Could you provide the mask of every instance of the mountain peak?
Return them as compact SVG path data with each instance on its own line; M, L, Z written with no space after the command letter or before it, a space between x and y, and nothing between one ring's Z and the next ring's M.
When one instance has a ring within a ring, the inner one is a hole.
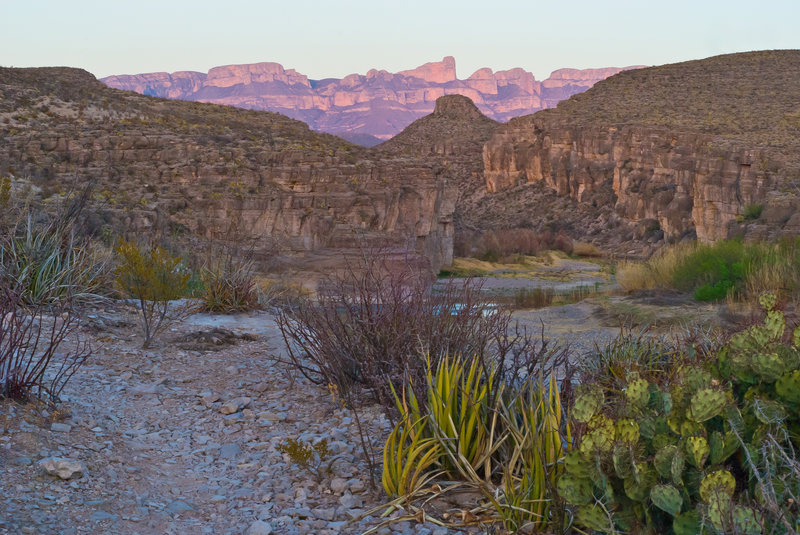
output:
M450 56L446 56L439 62L430 62L411 70L402 71L396 74L419 78L432 83L445 83L457 80L456 73L455 57Z
M436 100L433 115L442 116L451 118L462 119L466 118L473 119L482 116L480 111L470 98L457 94L441 96Z

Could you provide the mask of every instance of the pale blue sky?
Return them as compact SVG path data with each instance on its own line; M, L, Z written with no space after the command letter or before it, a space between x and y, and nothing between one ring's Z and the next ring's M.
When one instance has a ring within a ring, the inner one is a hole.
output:
M273 61L317 79L365 72L373 67L396 71L454 55L459 78L465 78L482 66L497 70L521 66L543 80L552 70L563 67L585 68L639 64L656 65L738 51L800 47L800 0L651 1L469 0L299 0L267 1L219 0L215 2L155 0L0 0L0 65L17 67L63 65L85 68L97 76L158 71L195 70L204 72L215 65Z

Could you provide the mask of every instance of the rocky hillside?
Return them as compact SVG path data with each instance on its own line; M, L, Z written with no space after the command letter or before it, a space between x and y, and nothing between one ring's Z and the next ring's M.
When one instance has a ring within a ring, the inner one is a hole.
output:
M274 111L305 122L317 131L330 132L362 145L373 145L394 136L415 120L433 111L436 99L444 95L457 94L469 97L485 115L499 122L549 107L574 94L584 91L598 81L623 70L619 68L557 70L545 81L537 81L531 73L519 68L496 72L484 67L463 80L457 78L454 58L446 57L440 62L431 62L412 70L390 73L384 70L370 70L366 75L352 74L342 79L310 80L304 75L275 63L262 63L214 67L207 73L186 71L178 72L112 76L102 79L108 86L158 97L223 104L250 109Z
M71 188L94 183L95 228L99 232L117 231L129 234L159 233L163 235L225 239L235 228L240 234L257 238L256 247L266 257L280 247L294 269L320 272L342 264L342 255L355 250L363 241L415 246L435 270L452 255L452 218L456 195L452 174L432 160L408 158L358 147L336 137L311 131L305 124L274 113L251 111L210 104L165 100L111 89L83 70L64 68L21 69L1 68L0 73L0 175L30 179L43 199L55 198Z
M486 185L490 192L516 191L535 185L578 202L581 206L612 206L616 216L637 225L629 232L639 232L644 238L674 240L695 236L704 242L741 235L756 238L800 233L800 77L800 50L742 53L619 73L549 110L514 119L497 129L483 151Z

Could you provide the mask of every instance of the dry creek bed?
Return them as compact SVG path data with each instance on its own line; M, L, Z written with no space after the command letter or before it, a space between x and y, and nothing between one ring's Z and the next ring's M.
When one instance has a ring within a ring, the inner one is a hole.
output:
M92 339L96 352L66 387L62 408L52 413L35 406L0 401L0 533L63 534L312 534L360 533L380 523L379 517L363 515L386 499L380 490L371 490L355 420L321 387L315 386L271 358L283 345L272 317L264 312L237 316L196 315L164 334L156 348L142 351L137 319L131 311L117 307L88 314L82 334ZM592 315L593 305L584 303L516 314L527 327L539 330L544 321L547 337L570 342L578 354L612 338L618 330L602 326ZM326 438L336 461L321 479L296 465L277 448L289 437L313 443ZM375 407L362 409L367 434L378 452L390 430L389 420ZM380 529L378 534L443 535L460 532L435 525L402 521ZM46 474L39 461L52 457L72 459L85 469L83 475L66 480ZM224 328L241 337L231 341L212 330Z

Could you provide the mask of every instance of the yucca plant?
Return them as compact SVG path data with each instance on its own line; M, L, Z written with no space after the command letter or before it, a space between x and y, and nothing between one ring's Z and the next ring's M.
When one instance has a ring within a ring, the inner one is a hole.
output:
M570 429L562 410L561 396L555 376L551 374L548 381L540 377L528 382L501 405L502 424L509 434L502 455L502 481L499 492L489 497L505 527L513 532L524 530L542 531L548 529L558 515L553 511L554 489L558 478L563 471L561 462L571 441Z
M425 485L442 473L434 469L435 465L442 453L440 443L434 438L424 436L425 418L413 421L408 417L401 424L395 427L389 436L384 447L382 481L383 487L390 498L410 498L422 489Z
M252 261L246 260L238 261L229 254L225 259L216 264L203 268L201 272L202 289L199 293L203 309L210 312L229 314L251 310L258 305L258 298Z
M4 287L12 289L19 294L22 303L28 306L39 304L53 304L66 298L75 301L93 301L101 298L107 263L86 241L77 238L74 230L67 224L61 224L57 221L38 226L30 216L4 240L0 242L0 264L2 271L0 278Z

